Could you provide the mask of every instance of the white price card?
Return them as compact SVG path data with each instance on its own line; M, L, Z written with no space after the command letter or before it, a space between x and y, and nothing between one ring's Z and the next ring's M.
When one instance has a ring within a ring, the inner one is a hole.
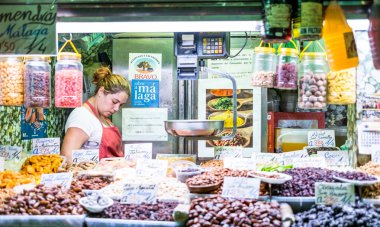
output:
M140 143L138 144L125 144L124 151L124 155L125 159L129 160L144 159L152 159L152 143Z
M13 160L20 160L21 158L22 147L16 146L0 146L0 157L2 157L6 160L4 161Z
M71 172L67 172L63 173L47 174L42 174L40 184L42 184L49 187L56 185L60 185L67 189L70 189L71 184L73 176L73 173Z
M309 131L308 134L308 146L328 147L335 147L335 131L333 130L319 130L315 131Z
M233 177L232 177L224 177L223 188L222 193L222 197L248 199L255 199L259 197L260 184L260 180L256 178Z
M5 159L4 157L0 157L0 172L4 171L4 167Z
M38 138L36 139L32 139L32 154L60 154L60 138Z
M309 157L309 156L306 150L299 150L295 151L287 152L282 153L282 159L281 164L284 165L292 165L295 158L304 158Z
M89 162L94 162L98 163L99 161L99 149L80 149L78 150L73 150L72 155L72 163Z
M168 166L168 160L150 160L148 159L144 160L140 159L136 161L136 175L140 176L151 177L165 177L167 172Z
M128 184L124 184L123 189L122 195L120 203L123 204L136 204L147 203L149 204L156 203L157 184L134 184L126 183Z
M239 146L218 146L214 147L214 155L215 159L219 159L222 160L227 157L236 158L241 158L243 153L243 147Z
M375 163L380 163L380 145L371 146L373 147L373 148L371 152L371 161Z
M237 170L256 170L256 162L254 159L250 158L235 158L228 157L224 158L224 168L227 168Z
M323 204L330 205L339 203L340 204L353 204L355 201L355 194L354 185L347 183L334 183L320 182L316 182L315 185L315 200L316 204Z
M270 164L274 164L272 163L279 164L282 162L282 154L280 153L255 153L252 155L252 159L255 159L257 164L263 165Z
M305 168L309 167L320 168L324 168L327 166L326 161L324 157L308 157L304 158L294 158L293 161L293 167L296 168Z
M338 150L340 151L317 151L317 156L320 157L324 157L328 166L348 166L349 164L349 160L348 151L342 151Z

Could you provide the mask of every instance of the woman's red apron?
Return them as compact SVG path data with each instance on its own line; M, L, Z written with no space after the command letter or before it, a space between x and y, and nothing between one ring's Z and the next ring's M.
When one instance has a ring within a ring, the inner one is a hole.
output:
M104 127L100 119L99 118L98 113L92 105L87 101L85 103L90 107L92 111L101 123L103 131L99 149L99 161L103 158L122 157L124 156L122 149L122 142L121 135L117 127L116 126ZM110 122L109 118L107 120Z

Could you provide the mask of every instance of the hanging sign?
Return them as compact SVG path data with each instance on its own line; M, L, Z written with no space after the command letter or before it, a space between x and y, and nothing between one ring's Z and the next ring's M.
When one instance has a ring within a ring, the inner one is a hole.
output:
M346 151L317 151L317 156L322 157L324 157L328 166L347 166L349 165L349 161L348 152Z
M218 147L214 147L214 153L215 159L219 159L222 160L227 157L234 158L241 158L242 156L243 151L243 147L239 146L216 146Z
M70 189L71 184L73 176L73 173L71 172L67 172L63 173L47 174L42 174L40 184L42 184L49 187L57 185L60 185L67 189Z
M72 162L73 164L83 162L94 162L98 163L99 161L99 149L81 149L77 150L73 150L72 153Z
M308 146L328 147L335 147L335 131L333 130L320 130L316 131L309 131L308 134Z
M50 4L25 4L21 5L1 5L0 10L0 55L56 55L57 51L56 43L56 24L57 6Z
M5 161L16 159L17 160L21 159L21 157L22 147L14 146L0 146L0 157L2 157L6 160Z
M144 159L152 159L152 143L142 143L140 144L125 144L124 153L124 155L125 159L129 160Z
M137 160L136 167L136 175L140 176L153 177L165 177L167 172L168 166L168 160L143 160L139 159L141 160Z
M38 139L32 139L32 154L59 154L60 152L60 138L42 138Z
M129 53L129 78L133 80L161 80L162 60L162 54L160 53Z
M227 168L237 170L256 170L256 162L254 159L250 158L239 158L225 157L223 161L224 165L224 168Z
M123 187L122 197L120 203L123 204L138 204L145 203L149 204L156 203L157 184L125 184Z
M315 185L315 194L316 204L323 204L330 205L339 203L342 204L353 204L355 201L355 194L354 185L347 183L332 183L320 182L316 182Z
M239 198L256 199L259 197L260 181L259 179L255 178L233 177L224 177L223 188L222 193L222 197L235 198Z

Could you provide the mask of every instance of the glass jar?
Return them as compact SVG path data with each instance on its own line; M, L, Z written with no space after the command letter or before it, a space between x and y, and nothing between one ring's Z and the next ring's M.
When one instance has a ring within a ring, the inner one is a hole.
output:
M298 52L296 49L288 48L280 48L277 63L275 80L274 87L278 89L295 90L297 89L297 74Z
M303 40L318 40L322 37L321 36L323 17L323 1L321 0L302 0L301 7L301 12L300 35L300 39Z
M292 36L291 33L292 32L291 27L291 19L292 5L290 0L263 0L263 4L264 8L263 13L263 21L264 25L262 31L262 39L266 42L285 42L290 40Z
M253 62L252 86L257 86L262 87L273 88L273 87L275 72L274 66L275 62L275 50L274 48L266 47L256 47Z
M49 57L36 56L34 57L27 57L25 60L24 74L25 82L25 93L24 97L25 103L25 107L35 107L50 108L51 102L51 67L49 63L50 60Z
M328 86L327 99L328 104L335 104L339 105L354 104L356 101L356 68L350 68L352 69L337 71L330 71L327 75L327 82Z
M327 73L329 70L327 61L325 53L307 52L300 56L301 60L299 66L299 83L298 81L299 88L298 103L298 107L304 109L324 109L327 105L326 101L327 87Z
M16 57L1 57L0 60L0 105L13 106L21 106L24 101L24 72L23 74L24 66L22 58Z
M83 67L81 63L81 55L74 53L67 52L63 52L58 54L57 58L57 62L55 68L55 107L70 108L80 107L82 104L83 80Z

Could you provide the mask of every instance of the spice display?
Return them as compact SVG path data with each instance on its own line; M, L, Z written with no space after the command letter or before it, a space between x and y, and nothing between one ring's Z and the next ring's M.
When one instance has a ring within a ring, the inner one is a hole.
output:
M264 87L271 88L274 86L275 70L275 50L274 48L266 47L261 47L261 46L255 48L255 53L253 59L253 72L251 80L251 85L254 86Z
M61 186L51 187L45 187L42 185L38 185L35 189L25 190L17 195L7 199L3 204L0 204L0 215L69 215L79 215L84 213L82 206L78 204L79 199L84 196L84 194L71 191L64 190Z
M344 205L336 204L331 206L321 205L313 205L310 210L309 210L296 214L295 219L296 220L293 226L335 226L380 226L380 209L376 207L372 204L365 203L360 201L353 205Z
M246 144L247 140L247 139L243 137L240 133L236 133L235 137L233 139L227 140L215 140L211 141L211 144L214 146L242 146ZM231 134L227 132L224 132L221 134L222 136L229 135Z
M112 180L110 178L106 177L82 177L84 176L77 178L72 181L71 187L74 191L91 190L98 190L103 188L107 186L112 183Z
M233 113L230 111L226 111L222 113L213 114L209 116L209 120L223 120L224 122L224 127L227 128L233 128ZM245 124L245 119L244 119L241 117L237 116L237 121L236 126L239 127Z
M218 160L212 159L214 160L209 160L205 162L201 163L201 167L211 167L222 168L224 167L224 163L223 160Z
M233 90L231 89L212 89L210 92L212 95L220 97L223 96L232 96L233 94ZM240 92L239 88L237 91L237 94L241 93Z
M292 1L288 0L283 0L279 1L275 0L263 0L264 7L263 14L263 21L264 25L262 31L262 38L267 42L285 42L291 39L291 19Z
M51 68L47 58L39 57L30 57L26 59L25 68L25 107L36 107L49 108L50 106L51 97L50 90L50 86Z
M143 220L164 221L173 221L173 211L178 204L174 202L170 203L157 202L156 204L122 204L115 202L112 206L104 210L104 212L99 216L102 218L124 219L135 220Z
M311 109L321 109L325 108L327 104L326 99L326 87L327 83L326 79L326 75L322 73L320 74L315 74L310 72L300 77L300 85L298 105L300 108Z
M274 87L278 89L295 90L297 89L297 77L298 73L297 70L298 56L298 52L296 49L288 48L280 48L279 51L278 59L276 68L276 72L274 84Z
M24 101L24 66L21 58L11 57L1 58L0 59L0 105L13 106L21 106Z
M25 161L21 168L20 173L21 173L34 176L37 181L43 173L44 174L56 173L61 165L63 161L63 158L56 154L52 154L54 155L35 155L28 158Z
M189 219L186 224L186 226L282 226L280 206L277 202L266 202L248 199L243 200L237 199L229 199L221 197L213 196L211 197L194 199L191 204L189 215Z
M338 104L342 105L347 104L352 104L356 102L356 83L355 68L347 70L339 71L330 71L327 75L328 88L327 99L328 104Z
M34 183L34 178L30 176L11 171L7 170L9 171L6 171L0 172L0 188L6 188L10 189L16 186L25 184Z

